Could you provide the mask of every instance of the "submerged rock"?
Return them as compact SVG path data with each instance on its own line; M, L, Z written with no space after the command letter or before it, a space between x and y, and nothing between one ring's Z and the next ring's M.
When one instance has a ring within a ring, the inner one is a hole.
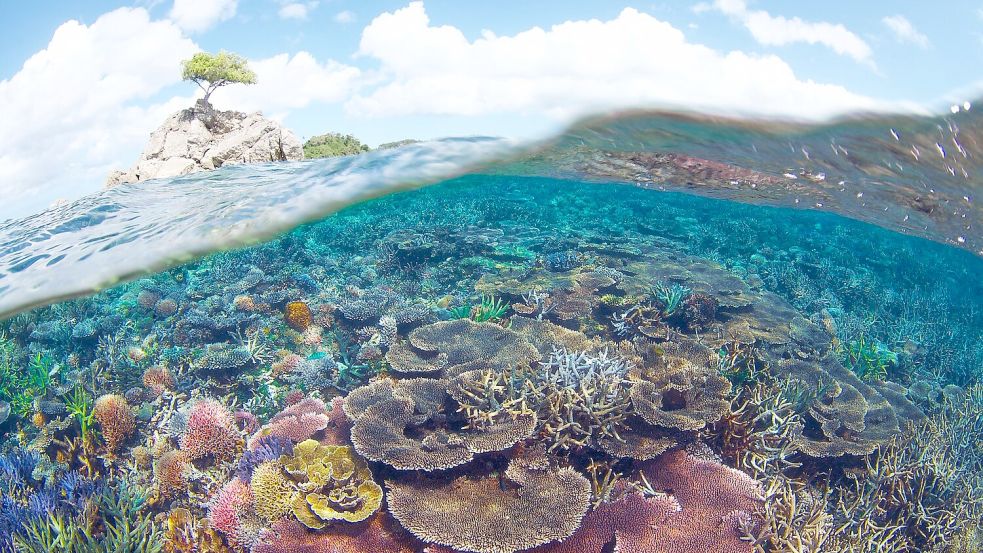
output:
M250 114L234 111L217 111L209 104L199 100L194 107L175 112L153 133L142 155L129 171L113 171L106 180L106 187L156 178L173 177L216 168L230 164L274 162L304 160L302 144L293 133L278 122L265 118L258 112Z

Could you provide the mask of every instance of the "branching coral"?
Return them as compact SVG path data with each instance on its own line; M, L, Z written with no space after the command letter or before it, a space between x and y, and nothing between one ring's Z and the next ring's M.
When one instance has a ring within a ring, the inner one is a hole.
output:
M185 427L180 439L181 450L186 452L191 460L209 458L216 462L231 461L241 448L241 439L235 425L235 417L225 405L214 399L200 399L191 404L187 414Z
M538 435L551 440L550 451L584 447L596 440L607 439L622 441L619 433L624 427L628 412L628 383L625 377L630 367L627 362L609 354L606 350L596 353L557 349L536 368L516 367L499 372L492 369L469 371L458 376L448 389L467 417L471 427L483 428L508 417L536 415Z
M111 454L118 451L133 434L136 428L135 416L125 398L116 394L106 394L98 398L93 405L93 416L100 426L107 449Z

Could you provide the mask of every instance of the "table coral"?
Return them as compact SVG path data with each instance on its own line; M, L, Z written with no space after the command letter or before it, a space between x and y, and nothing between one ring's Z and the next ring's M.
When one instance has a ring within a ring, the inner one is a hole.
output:
M263 427L250 438L248 444L250 449L255 449L262 437L271 436L288 439L294 443L298 443L311 438L320 437L321 433L327 429L332 418L327 407L322 400L315 398L305 398L294 404L290 405L270 419Z
M460 551L479 553L513 553L553 541L563 540L575 532L588 508L591 494L588 480L570 468L555 469L515 460L501 477L493 475L473 479L467 478L408 481L389 480L387 499L390 511L405 528L423 541L451 547Z
M505 450L531 435L536 425L535 415L508 416L481 429L455 429L443 423L445 418L440 411L448 398L444 381L432 379L411 379L394 383L380 382L355 390L346 401L345 411L354 421L351 433L351 441L360 455L374 461L380 461L400 470L441 470L467 463L477 454Z

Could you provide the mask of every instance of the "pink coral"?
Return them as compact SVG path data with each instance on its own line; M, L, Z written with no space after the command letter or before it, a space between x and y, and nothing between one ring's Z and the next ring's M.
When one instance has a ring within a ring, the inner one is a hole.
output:
M180 448L187 453L193 461L211 456L217 462L230 460L234 458L239 448L239 435L236 429L234 416L225 405L214 399L203 399L195 402L188 413L185 431L180 440Z
M741 472L712 461L698 459L682 451L674 451L642 464L641 469L654 490L667 493L646 497L622 484L617 485L614 492L615 500L600 505L585 517L581 526L570 538L558 543L545 544L526 553L598 553L611 550L621 553L748 553L754 550L750 543L741 540L737 527L740 522L751 523L759 521L762 496L760 484ZM453 553L446 549L430 547L426 553Z
M258 430L260 426L258 418L250 412L243 410L238 410L235 414L235 418L238 429L239 428L244 432L250 434Z
M559 543L548 544L532 549L527 553L601 553L608 544L616 540L618 553L640 552L649 550L632 549L630 544L640 541L642 537L652 533L653 529L662 527L666 521L680 511L680 504L669 495L662 494L651 497L645 497L639 493L622 486L616 494L620 496L617 500L601 504L585 517L580 528L569 538Z
M256 518L253 508L253 496L252 491L248 484L239 479L235 478L224 485L213 498L209 506L209 522L211 527L223 533L230 545L239 551L248 551L257 538L257 534L253 529L252 520Z
M328 425L324 431L324 438L320 441L325 444L336 445L349 445L352 425L352 421L347 417L343 410L344 398L339 396L332 399L330 412L328 414L329 420Z
M653 488L669 492L680 503L681 511L667 520L665 524L653 532L642 535L618 536L618 551L623 553L657 551L669 553L748 553L754 550L750 543L741 540L737 525L740 520L748 522L759 521L763 502L763 491L760 484L742 472L713 461L696 458L682 451L674 451L642 464L640 468Z
M366 523L354 525L337 525L330 527L326 532L312 533L295 520L284 519L273 524L271 529L263 532L251 553L411 553L417 550L411 544L413 540L406 535L381 513L369 519Z
M249 449L253 450L258 445L259 439L265 436L274 436L289 439L295 443L314 438L316 439L318 434L326 429L329 423L329 414L323 401L315 398L306 398L289 406L275 416L262 428L249 439Z

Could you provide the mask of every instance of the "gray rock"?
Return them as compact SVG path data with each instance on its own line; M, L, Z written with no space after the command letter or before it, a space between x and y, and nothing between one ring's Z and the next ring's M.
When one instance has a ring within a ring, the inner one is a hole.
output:
M113 171L106 180L107 187L150 179L179 176L232 164L303 160L304 156L302 144L294 134L277 122L266 118L259 113L248 114L232 111L218 111L199 100L194 107L174 113L152 134L140 159L127 171Z

